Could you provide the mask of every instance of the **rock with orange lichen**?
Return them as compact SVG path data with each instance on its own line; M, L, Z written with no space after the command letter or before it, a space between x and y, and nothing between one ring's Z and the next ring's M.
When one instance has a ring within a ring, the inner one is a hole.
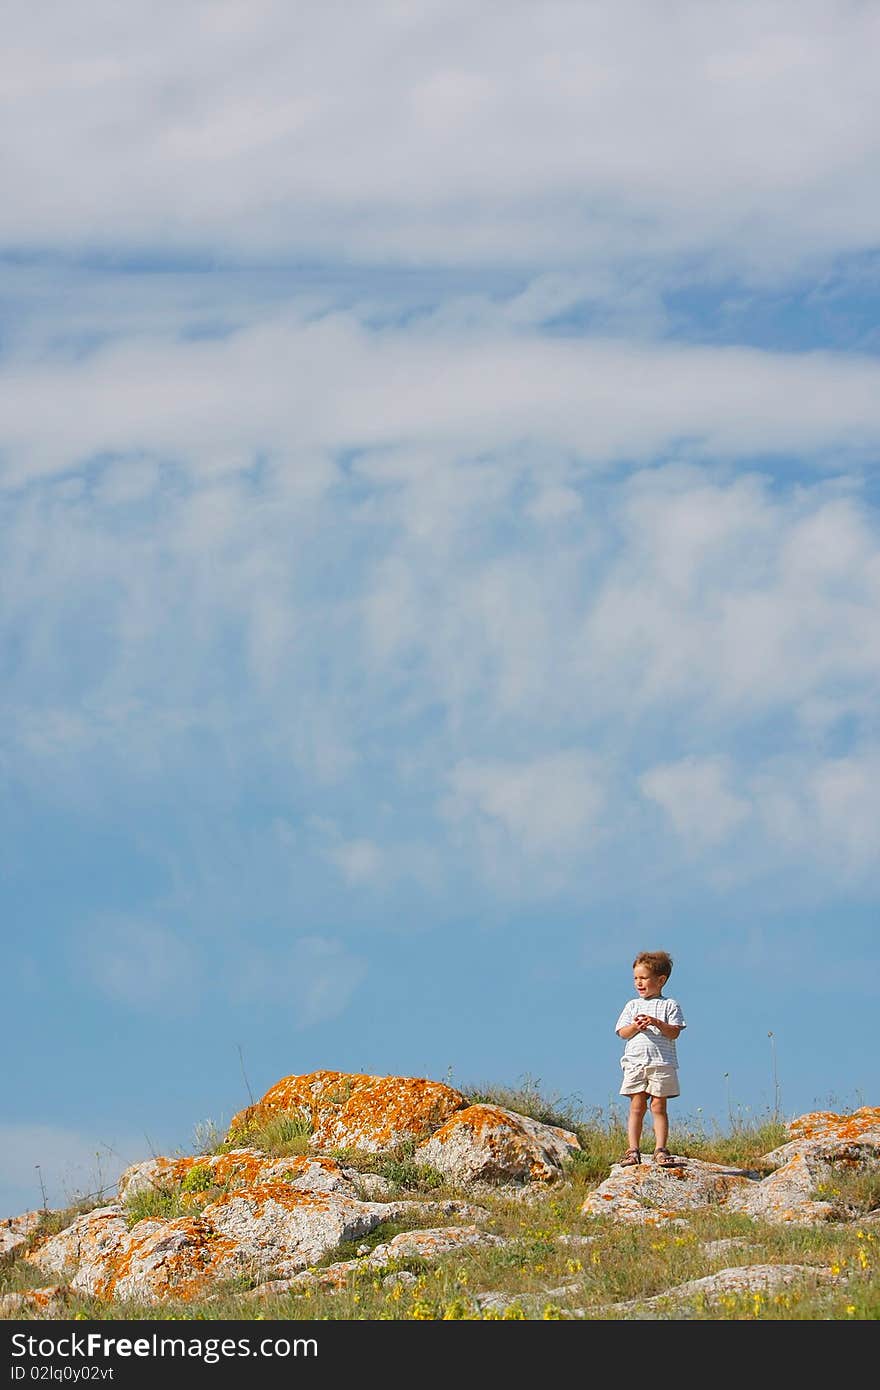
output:
M615 1164L610 1175L588 1195L581 1208L583 1215L609 1217L624 1222L641 1224L674 1222L685 1211L727 1204L732 1192L756 1187L759 1179L751 1171L689 1158L671 1169L648 1163L630 1167Z
M31 1210L19 1215L0 1220L0 1230L6 1230L26 1237L34 1232L47 1217L61 1213L44 1208L39 1210Z
M101 1263L85 1269L81 1265L70 1283L103 1299L123 1300L129 1298L152 1302L174 1299L189 1301L205 1294L213 1285L233 1278L247 1269L247 1262L234 1241L220 1237L201 1217L186 1216L169 1221L147 1219L139 1222L124 1236L116 1250L107 1254Z
M317 1152L336 1149L351 1149L369 1152L391 1151L402 1143L425 1138L443 1125L451 1114L469 1104L463 1095L445 1084L418 1078L317 1071L308 1074L287 1076L270 1088L259 1101L234 1115L227 1136L233 1141L276 1116L289 1115L307 1118L311 1125L310 1149Z
M16 1249L25 1244L28 1238L49 1214L47 1210L32 1210L16 1216L0 1220L0 1260L7 1256L12 1256Z
M526 1183L554 1181L563 1175L565 1162L581 1146L576 1135L559 1127L543 1124L531 1118L493 1105L477 1104L458 1111L414 1152L414 1163L431 1166L452 1182Z
M352 1180L357 1175L350 1169L344 1170L333 1157L296 1155L278 1158L257 1149L237 1149L226 1153L203 1156L186 1156L175 1159L160 1157L128 1167L119 1178L117 1192L119 1199L125 1201L150 1189L170 1193L182 1188L196 1205L215 1196L217 1189L232 1191L262 1183L281 1181L304 1190L342 1191L349 1195L356 1195Z
M384 1221L425 1215L431 1204L408 1200L380 1203L359 1200L355 1186L334 1161L297 1158L267 1162L268 1178L219 1193L214 1188L199 1212L169 1220L143 1219L129 1229L122 1207L116 1203L78 1218L70 1227L40 1243L29 1255L29 1261L45 1272L65 1277L73 1289L105 1300L138 1299L155 1304L173 1300L186 1302L209 1295L218 1285L241 1276L249 1280L284 1279L322 1259L339 1244L361 1239ZM437 1216L476 1211L464 1203L437 1204Z
M728 1209L744 1213L753 1218L776 1224L813 1225L826 1221L840 1219L845 1214L841 1204L815 1198L814 1194L822 1179L823 1171L803 1154L796 1154L789 1162L770 1175L742 1190L731 1193L727 1203Z
M688 1224L675 1207L665 1207L648 1204L635 1194L606 1192L592 1200L595 1194L591 1194L584 1203L581 1209L583 1215L611 1217L618 1222L629 1225L656 1226L680 1226Z
M28 1262L47 1273L59 1275L68 1280L79 1290L91 1294L104 1279L104 1272L116 1258L128 1235L128 1226L122 1207L117 1203L112 1203L79 1216L67 1227L34 1246L28 1255Z
M124 1170L117 1182L117 1196L120 1201L128 1200L148 1190L167 1192L173 1190L179 1183L186 1168L181 1169L180 1164L192 1164L195 1160L191 1159L179 1160L168 1157L160 1156L134 1164Z
M842 1114L829 1111L811 1112L790 1121L786 1127L793 1138L817 1139L821 1138L854 1139L880 1131L880 1106L863 1106L852 1112Z
M849 1219L855 1213L838 1196L830 1199L824 1194L834 1189L834 1175L856 1171L867 1171L880 1167L880 1107L864 1107L847 1115L826 1111L814 1112L800 1117L786 1126L793 1139L762 1157L762 1163L776 1169L751 1191L736 1194L730 1206L757 1219L783 1224L806 1225Z
M18 1246L25 1244L27 1237L8 1226L0 1226L0 1259L12 1254Z
M208 1205L197 1215L167 1220L144 1219L129 1230L120 1207L89 1214L33 1250L28 1259L40 1269L65 1275L74 1289L105 1299L139 1298L151 1302L202 1297L218 1284L244 1274L250 1278L288 1276L321 1258L341 1241L361 1238L387 1217L387 1208L332 1194L304 1192L278 1182L231 1193Z
M235 1117L295 1113L306 1107L313 1129L308 1153L277 1157L244 1145L219 1154L153 1159L127 1169L117 1184L119 1199L77 1217L56 1234L39 1239L46 1213L28 1213L0 1224L10 1246L7 1260L26 1259L54 1283L4 1296L5 1316L45 1316L74 1294L108 1301L134 1299L153 1304L198 1302L222 1291L230 1280L256 1285L268 1294L286 1285L303 1288L316 1266L343 1245L364 1239L383 1222L424 1223L430 1231L407 1231L357 1261L341 1261L319 1273L324 1282L341 1288L353 1268L373 1268L406 1255L429 1260L460 1243L492 1241L481 1227L489 1213L463 1199L494 1183L527 1200L542 1200L550 1183L565 1180L567 1161L580 1148L576 1134L493 1105L472 1105L450 1087L415 1079L317 1072L280 1081L257 1105ZM759 1172L678 1157L672 1166L618 1166L583 1202L582 1214L641 1224L683 1224L687 1211L720 1205L761 1222L807 1224L855 1217L840 1198L830 1200L836 1174L868 1169L880 1162L880 1108L864 1107L848 1116L816 1111L790 1124L790 1141L762 1159ZM356 1168L357 1151L392 1151L406 1139L417 1141L413 1161L467 1189L453 1198L394 1199L395 1185L385 1176ZM180 1216L131 1221L122 1202L152 1189Z
M448 1254L466 1247L500 1247L507 1243L504 1238L484 1230L473 1224L463 1226L452 1226L440 1228L412 1230L401 1232L388 1242L375 1246L367 1259L368 1266L380 1269L399 1259L416 1258L431 1263Z
M665 1168L648 1163L627 1167L615 1165L610 1176L587 1197L582 1209L586 1215L607 1215L623 1221L662 1219L661 1212L674 1213L685 1208L718 1204L766 1223L811 1226L830 1221L844 1221L856 1214L840 1199L827 1197L835 1173L870 1169L880 1163L880 1137L876 1125L878 1111L867 1107L851 1116L839 1116L825 1112L803 1117L788 1128L795 1136L791 1141L761 1158L761 1171L726 1169L693 1159L683 1160L680 1166ZM767 1167L777 1169L764 1177Z
M340 1243L361 1239L388 1217L389 1207L380 1204L366 1203L338 1193L306 1192L278 1182L249 1188L241 1192L227 1195L204 1209L203 1216L213 1230L230 1239L254 1261L252 1273L263 1279L269 1270L274 1277L283 1277L319 1260Z
M845 1115L824 1111L807 1114L790 1123L787 1128L792 1137L788 1142L764 1156L763 1163L780 1168L788 1164L796 1157L803 1156L813 1163L823 1163L829 1165L873 1167L880 1163L880 1107L863 1107L853 1113Z
M280 1180L241 1188L207 1204L198 1215L166 1220L144 1219L129 1230L120 1206L108 1207L80 1218L64 1231L40 1244L28 1257L40 1269L64 1274L75 1289L103 1298L188 1299L205 1294L213 1284L244 1274L252 1278L288 1276L321 1258L340 1242L361 1238L389 1216L389 1207L335 1192L303 1191Z
M15 1291L0 1295L0 1317L9 1318L23 1317L53 1319L62 1317L66 1308L75 1294L69 1285L54 1284L39 1288Z

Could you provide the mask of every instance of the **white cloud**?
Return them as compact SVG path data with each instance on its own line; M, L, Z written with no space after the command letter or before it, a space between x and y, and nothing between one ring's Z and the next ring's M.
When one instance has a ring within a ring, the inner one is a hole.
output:
M145 512L125 522L86 493L60 496L51 481L6 497L2 624L17 654L5 686L4 760L8 771L47 798L96 817L116 786L150 783L159 796L171 768L196 770L202 749L232 805L243 792L247 766L270 761L279 787L328 788L378 775L392 808L405 790L425 812L442 797L449 768L472 770L451 790L479 828L484 865L496 864L518 840L548 858L560 854L585 802L549 801L529 827L516 821L521 771L575 747L600 758L574 783L612 797L616 815L601 833L627 834L620 813L657 728L664 730L664 764L710 750L728 758L740 798L761 762L749 739L767 740L766 720L780 721L772 737L806 775L815 748L844 732L854 758L868 735L880 672L880 536L857 483L842 477L783 485L764 475L691 464L633 468L622 479L585 471L576 457L536 444L474 456L443 447L368 451L345 468L328 469L326 452L306 450L303 469L319 486L287 488L282 461L193 483L183 468L163 464L161 485ZM381 830L347 821L335 865L349 882L382 881L402 861L419 881L442 870L421 865L409 828L391 817ZM126 966L116 943L102 965L104 988L144 993L157 966ZM565 504L536 519L535 504L547 489Z
M880 860L880 760L876 747L866 741L857 754L828 758L807 747L788 757L756 759L747 751L739 756L690 757L651 768L638 779L642 796L660 806L692 859L712 850L711 880L717 884L734 884L751 880L774 867L800 865L801 877L815 888L823 881L850 887L875 881ZM727 844L736 836L736 857L722 857Z
M705 434L705 449L806 448L844 455L853 438L880 437L879 369L867 361L510 337L483 343L398 329L375 333L350 317L315 325L290 313L218 344L164 342L136 349L110 347L79 365L21 366L20 393L6 398L12 439L9 479L98 455L123 439L163 458L159 487L139 511L133 495L158 474L142 455L87 469L75 495L66 480L6 496L4 621L19 641L16 681L54 692L55 710L35 717L29 696L16 720L25 742L130 739L148 698L150 728L221 727L245 684L265 702L283 755L331 783L354 767L362 723L358 711L391 680L402 712L416 713L431 684L455 718L475 703L518 716L549 708L569 721L620 708L622 691L635 718L672 701L739 716L791 704L803 722L830 721L878 672L878 544L867 512L843 486L774 490L766 476L726 476L717 468L642 468L613 491L603 481L614 456L649 456L677 437ZM331 452L378 434L384 440L343 470ZM42 388L65 395L63 432L45 418ZM206 699L202 672L226 651L229 670ZM86 630L105 639L72 647L65 635L88 615ZM308 409L298 413L299 368L308 358ZM125 519L100 502L130 489ZM710 403L694 380L711 373L718 389ZM502 390L497 381L512 353L521 364ZM327 539L341 584L326 584ZM480 372L460 371L461 361L480 357ZM211 397L196 420L199 390ZM499 372L482 371L482 350ZM835 389L815 389L823 373ZM410 431L415 443L391 447Z
M193 481L209 481L223 465L228 477L211 495L217 526L259 458L269 458L265 482L297 505L319 500L338 480L327 454L406 447L406 467L414 476L420 459L452 450L482 461L480 484L490 486L497 469L486 457L536 441L543 450L564 451L593 468L681 449L696 457L735 458L799 452L806 461L865 454L880 439L880 366L869 356L799 353L548 336L503 324L490 332L431 331L416 324L376 330L347 312L310 320L291 308L222 339L188 341L172 335L110 343L79 362L9 360L0 410L7 487L47 474L81 469L96 457L138 457L182 464Z
M815 723L815 701L826 697L826 721L835 703L839 714L848 710L853 692L872 690L880 674L880 540L857 496L840 496L820 485L775 494L768 480L746 475L730 481L711 481L692 470L670 469L641 472L621 492L615 518L623 541L583 626L584 671L611 702L626 688L630 719L642 717L648 709L673 706L698 712L699 721L745 721L784 708L796 722Z
M754 779L755 803L768 834L780 849L798 860L822 864L845 881L876 878L880 857L880 750L868 744L856 755L829 758L815 758L800 764L785 761L759 769Z
M655 255L710 247L743 264L795 266L813 256L876 244L880 206L874 177L880 139L873 115L878 19L874 6L822 0L747 1L732 9L681 0L659 8L648 0L625 0L613 6L549 3L475 7L463 0L379 1L355 8L341 0L286 5L283 0L180 5L132 0L123 14L107 0L92 0L56 15L50 27L26 0L12 0L5 15L7 172L0 236L9 245L209 247L213 252L448 260L572 261L643 250L648 237Z
M326 851L327 858L336 866L345 879L354 884L367 882L376 878L383 870L384 856L382 849L372 841L365 839L357 839L336 845Z
M159 469L154 461L143 461L135 459L115 463L108 468L95 489L95 500L100 504L111 506L122 506L133 503L141 502L153 492L159 479Z
M527 513L540 522L552 522L575 516L582 511L582 500L574 488L562 486L550 487L541 490L527 508Z
M498 831L514 854L523 853L534 859L564 860L575 854L593 851L604 795L601 775L593 758L580 750L568 750L518 762L464 760L448 773L450 792L441 809L464 837L489 831L493 847L499 846Z
M669 817L677 834L688 847L700 849L717 845L726 840L748 819L751 812L749 801L730 790L732 768L726 758L701 758L689 757L678 762L654 767L641 776L639 783L643 795L658 804Z

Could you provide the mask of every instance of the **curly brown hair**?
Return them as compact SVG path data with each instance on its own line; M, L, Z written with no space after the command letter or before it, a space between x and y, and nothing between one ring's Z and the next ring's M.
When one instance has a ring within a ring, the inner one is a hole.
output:
M633 962L633 968L641 964L647 966L653 976L657 977L664 976L667 980L671 974L673 966L673 961L670 955L664 951L645 951L639 953Z

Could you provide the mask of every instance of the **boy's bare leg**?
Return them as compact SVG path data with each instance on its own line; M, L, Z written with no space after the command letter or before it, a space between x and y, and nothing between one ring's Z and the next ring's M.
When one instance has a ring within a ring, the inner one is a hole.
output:
M630 1097L630 1108L627 1127L627 1137L628 1147L632 1149L640 1149L644 1118L647 1110L647 1093L643 1092L635 1094Z
M669 1125L667 1111L667 1101L665 1097L651 1097L651 1105L653 1128L656 1148L667 1148Z

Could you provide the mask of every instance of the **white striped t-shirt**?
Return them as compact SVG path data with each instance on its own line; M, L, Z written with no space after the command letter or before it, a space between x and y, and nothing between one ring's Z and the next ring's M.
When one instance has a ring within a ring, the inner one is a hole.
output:
M651 1027L647 1031L638 1033L626 1041L624 1055L625 1061L662 1063L678 1067L676 1041L665 1037L658 1029ZM638 1014L647 1014L684 1030L686 1024L681 1007L676 999L661 996L651 999L635 998L628 1001L621 1013L615 1026L615 1033L621 1028L631 1026Z

